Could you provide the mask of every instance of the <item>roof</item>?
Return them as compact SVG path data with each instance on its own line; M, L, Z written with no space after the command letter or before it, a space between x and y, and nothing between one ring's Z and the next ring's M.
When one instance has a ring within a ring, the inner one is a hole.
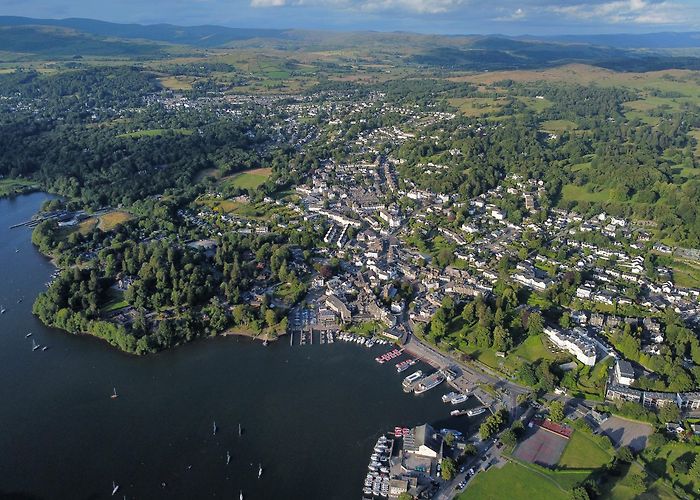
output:
M440 452L440 444L436 438L434 429L428 424L423 424L412 429L409 439L404 438L404 448L408 451L412 451L414 452L419 450L421 446L425 446L438 453ZM411 436L414 439L410 439Z
M617 360L617 366L620 376L628 378L634 378L635 374L631 363L625 360Z

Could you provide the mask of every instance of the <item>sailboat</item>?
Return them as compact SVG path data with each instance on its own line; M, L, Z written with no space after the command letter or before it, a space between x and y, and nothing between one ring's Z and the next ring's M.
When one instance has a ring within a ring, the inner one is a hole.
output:
M4 314L6 311L6 309L4 307L0 306L0 314Z
M25 337L27 338L32 336L33 335L32 332L30 332L26 334Z
M244 500L243 494L241 489L239 496L239 500Z
M45 351L49 349L49 346L43 346L42 349L42 351Z
M110 397L111 399L115 399L118 398L118 394L117 393L116 388L113 388L113 393Z
M213 435L217 435L216 434L218 430L218 428L215 421L213 423Z
M230 462L231 458L230 452L228 450L226 453L226 464L227 466Z
M113 486L112 492L112 496L114 496L117 492L119 489L119 485L117 484L113 481L113 483L112 488Z
M242 428L240 422L238 425L238 432L239 438L242 434Z
M260 479L262 475L263 471L263 469L261 464L259 464L258 477L258 479Z
M40 345L38 344L33 340L32 341L32 350L35 351L40 348Z

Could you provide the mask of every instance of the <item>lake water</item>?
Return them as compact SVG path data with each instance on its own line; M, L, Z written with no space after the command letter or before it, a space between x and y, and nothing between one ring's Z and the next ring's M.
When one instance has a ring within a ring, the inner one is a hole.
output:
M405 374L397 374L392 364L380 365L373 360L388 347L370 349L354 344L290 346L287 339L266 347L243 338L206 339L160 354L143 357L128 356L89 336L76 336L44 327L31 313L32 302L54 269L32 246L30 228L9 229L10 225L29 219L49 196L38 193L0 201L0 304L8 309L0 318L0 495L16 494L26 498L98 499L111 497L112 481L120 485L117 498L237 498L241 489L247 499L359 499L368 459L378 433L426 422L460 429L469 419L443 420L451 408L439 401L447 386L417 396L404 394L399 383ZM32 339L50 349L32 351ZM262 479L256 479L259 462L265 467ZM109 399L113 387L117 387L119 398ZM231 453L231 463L226 466L226 451ZM211 433L214 419L220 431ZM238 423L243 426L243 436L238 436Z

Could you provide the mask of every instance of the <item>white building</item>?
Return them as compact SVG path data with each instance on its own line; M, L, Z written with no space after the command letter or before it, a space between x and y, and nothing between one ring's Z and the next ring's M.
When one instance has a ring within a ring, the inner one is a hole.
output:
M574 355L583 365L592 366L596 364L596 350L595 343L590 340L587 336L576 330L570 331L562 331L548 326L544 328L544 332L548 337L550 341L558 347L567 351Z

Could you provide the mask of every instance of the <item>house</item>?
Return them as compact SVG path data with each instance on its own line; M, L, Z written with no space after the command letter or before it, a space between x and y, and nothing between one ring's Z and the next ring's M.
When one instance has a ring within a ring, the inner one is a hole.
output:
M643 393L642 404L647 407L656 408L662 408L676 403L677 395L666 393L648 391Z
M627 387L615 384L610 384L607 388L606 395L606 399L613 401L627 401L637 403L641 403L644 392Z
M700 392L689 392L685 393L677 393L677 403L680 409L687 411L695 411L700 410Z
M630 386L635 380L635 375L634 370L632 366L628 361L624 360L618 360L615 366L615 377L617 382L625 386Z

